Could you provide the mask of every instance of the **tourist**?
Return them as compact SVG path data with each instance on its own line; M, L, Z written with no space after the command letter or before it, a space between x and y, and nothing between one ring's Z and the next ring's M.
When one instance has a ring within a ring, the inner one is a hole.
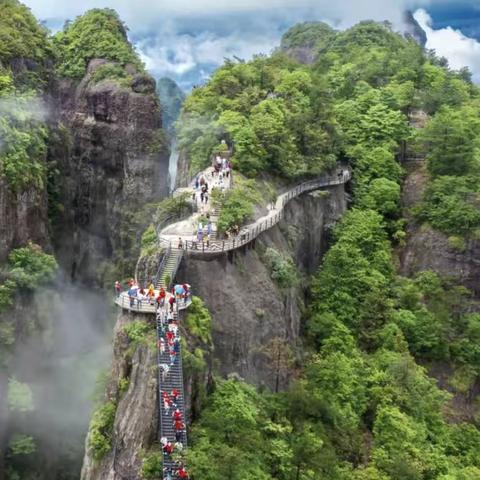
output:
M173 480L173 474L171 470L169 468L165 467L163 470L163 480Z
M199 186L199 179L198 175L195 179L195 190L198 190Z
M175 302L176 302L175 298L172 294L172 296L170 296L169 301L170 308L170 312L173 312Z
M120 295L122 291L122 287L119 281L116 281L115 283L115 287L116 297L118 298Z
M181 466L177 471L177 475L179 479L189 479L188 474L184 466Z
M183 444L179 441L177 442L175 442L174 446L176 451L181 452L183 449Z
M162 382L166 382L166 378L170 368L167 363L162 363L164 364L160 364L159 367L161 371L162 378Z
M174 350L177 356L178 355L180 354L180 342L178 337L175 337L174 342Z
M166 294L164 287L161 287L159 293L159 294L157 298L157 302L159 299L159 304L160 308L163 308L165 304L165 300Z
M164 391L162 394L164 407L165 411L165 414L168 415L172 404L172 399L171 401L170 397L167 392Z
M178 249L183 249L183 242L181 237L179 237L178 240Z
M168 442L163 448L163 452L168 456L169 456L173 453L174 449L174 448L171 442Z
M137 308L140 309L141 309L143 300L147 297L140 292L142 291L138 291L137 294Z
M158 349L159 347L160 354L162 354L162 356L165 352L165 342L164 338L160 338L157 343Z
M205 193L204 196L204 203L207 204L208 202L208 198L209 198L207 193Z
M172 388L171 396L175 404L176 404L179 396L179 394L178 390L174 388L173 390Z
M177 421L182 421L182 415L181 411L177 408L173 413L172 415L174 422Z
M205 195L203 191L201 191L200 196L200 203L202 204L204 201L204 197Z
M169 352L170 362L170 366L173 366L175 364L176 356L177 355L175 350L174 349L170 349Z

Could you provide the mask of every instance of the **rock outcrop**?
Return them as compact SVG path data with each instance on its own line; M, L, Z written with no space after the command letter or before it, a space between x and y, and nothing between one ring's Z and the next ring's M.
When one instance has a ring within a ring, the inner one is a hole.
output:
M96 69L105 62L92 59L86 75L80 83L65 80L60 82L54 101L58 119L65 125L70 135L70 144L66 146L58 161L62 176L61 197L64 212L57 227L55 239L59 260L73 278L89 283L98 283L99 268L105 260L114 260L122 268L122 261L131 270L136 258L142 227L150 222L141 211L145 204L159 200L168 193L168 148L161 125L160 107L155 91L155 81L147 75L132 72L130 84L115 80L104 80L96 83L92 76Z
M113 363L107 393L108 399L117 399L117 405L112 436L112 449L98 463L94 459L88 446L89 438L86 439L86 451L80 480L141 480L140 471L142 463L142 455L157 439L158 417L156 350L146 345L137 346L132 353L132 347L121 327L134 319L138 319L137 315L119 313L115 330ZM129 382L127 390L123 393L119 390L119 380L127 378Z
M285 210L285 218L276 226L262 234L255 242L229 254L221 254L213 258L209 256L204 258L190 257L185 258L177 275L178 280L187 281L192 285L193 293L204 300L213 317L214 369L223 375L236 373L250 383L274 388L274 380L266 358L259 350L273 339L287 340L293 347L300 342L300 334L304 293L301 283L283 292L274 282L262 256L262 249L273 247L282 254L293 258L301 273L309 274L315 271L326 249L329 229L343 214L347 206L343 185L329 189L328 192L316 192L304 195L290 202Z
M39 245L46 248L49 244L47 194L44 188L30 187L20 193L16 193L11 190L4 179L0 178L0 262L4 261L10 251L14 248L25 245L30 240Z
M424 191L428 180L428 174L425 163L420 160L410 166L410 170L404 182L402 193L402 198L404 209L404 213L408 220L406 245L399 251L400 273L406 276L412 276L421 271L432 270L444 277L450 278L461 284L473 292L476 300L480 300L480 241L473 239L466 241L463 249L454 248L448 241L448 236L426 225L420 225L411 214L411 209L422 200Z

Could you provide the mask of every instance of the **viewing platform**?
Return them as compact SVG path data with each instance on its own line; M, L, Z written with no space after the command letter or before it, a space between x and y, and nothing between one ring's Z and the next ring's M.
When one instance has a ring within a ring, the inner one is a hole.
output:
M125 310L137 313L154 314L157 312L156 300L152 305L147 297L139 302L134 296L133 307L127 291L123 291L115 300L115 304ZM189 307L191 303L191 291L186 302L181 298L176 299L176 305L175 309L183 310ZM169 291L166 295L165 306L169 307L169 299L173 296ZM155 299L158 295L159 291L155 290Z

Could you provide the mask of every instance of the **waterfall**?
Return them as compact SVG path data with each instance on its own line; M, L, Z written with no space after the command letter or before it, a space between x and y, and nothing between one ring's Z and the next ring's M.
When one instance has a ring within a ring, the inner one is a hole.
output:
M177 170L179 155L177 148L177 141L174 135L171 142L171 151L169 159L169 171L168 169L170 183L169 188L171 194L175 188L176 177L177 175Z

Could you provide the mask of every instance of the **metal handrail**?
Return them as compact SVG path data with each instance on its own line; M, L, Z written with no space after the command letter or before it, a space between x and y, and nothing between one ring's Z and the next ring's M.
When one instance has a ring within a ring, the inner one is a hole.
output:
M196 254L205 253L217 253L224 252L236 249L248 243L257 237L261 233L267 230L280 221L284 214L284 206L292 199L307 191L314 190L318 188L343 184L349 181L351 177L350 171L346 170L347 173L340 176L323 176L315 180L311 180L300 184L288 191L278 197L276 203L279 210L274 216L267 216L261 223L256 222L243 228L239 235L230 240L215 240L198 242L194 240L183 240L183 251L186 253ZM159 242L167 245L171 248L174 248L171 240L160 237Z
M164 254L162 259L157 270L157 272L154 278L154 285L155 287L158 283L161 273L162 269L163 269L170 254L171 250L170 244Z

